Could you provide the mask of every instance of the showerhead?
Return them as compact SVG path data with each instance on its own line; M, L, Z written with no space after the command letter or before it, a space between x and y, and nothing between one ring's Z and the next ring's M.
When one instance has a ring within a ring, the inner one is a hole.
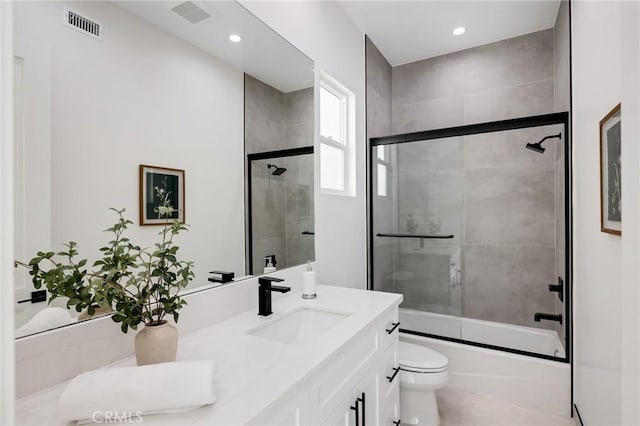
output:
M541 142L537 142L539 143L528 143L526 144L526 148L536 152L541 153L541 154L545 152L545 148L541 146Z
M543 145L542 144L546 139L556 138L560 139L561 137L561 133L556 134L558 135L550 135L543 138L543 139L536 143L527 143L525 147L530 150L534 151L541 154L545 152L545 148L541 146Z
M272 175L277 176L282 175L287 170L286 168L282 168L272 164L268 164L268 169L272 168L276 169L272 172Z

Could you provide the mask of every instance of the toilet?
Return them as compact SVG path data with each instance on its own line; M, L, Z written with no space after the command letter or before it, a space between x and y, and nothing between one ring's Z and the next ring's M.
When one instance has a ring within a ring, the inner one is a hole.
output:
M439 415L436 398L435 391L444 387L448 381L448 359L438 352L423 346L401 341L399 345L400 387L400 416L403 424L426 426L437 426L439 422Z

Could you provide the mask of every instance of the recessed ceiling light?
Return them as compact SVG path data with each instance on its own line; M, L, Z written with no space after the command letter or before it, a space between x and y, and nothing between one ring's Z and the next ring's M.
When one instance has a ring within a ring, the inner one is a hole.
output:
M466 28L461 26L460 27L456 27L453 31L453 35L457 35L456 36L464 34L466 32Z
M237 43L241 41L242 39L240 35L236 34L232 34L230 35L229 36L229 40L235 43Z

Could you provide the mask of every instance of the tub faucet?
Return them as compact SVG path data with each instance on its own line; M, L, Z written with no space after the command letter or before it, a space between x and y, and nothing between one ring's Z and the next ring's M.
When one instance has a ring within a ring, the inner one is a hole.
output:
M534 313L534 319L536 322L540 322L542 320L546 320L560 322L558 323L562 324L562 315L560 314Z
M291 288L283 286L276 286L272 285L272 282L282 282L284 279L265 276L258 279L259 288L258 291L259 298L258 303L258 315L264 316L268 316L272 314L272 301L271 292L274 291L282 293L290 292Z

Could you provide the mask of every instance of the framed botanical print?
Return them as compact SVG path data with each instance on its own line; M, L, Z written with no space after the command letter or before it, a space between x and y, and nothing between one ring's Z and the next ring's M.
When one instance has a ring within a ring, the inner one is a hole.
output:
M615 108L606 115L600 122L600 178L601 200L601 231L607 233L617 235L621 235L621 104L618 104Z
M185 223L185 174L184 170L144 165L140 165L139 172L140 225L163 225L177 221L181 223Z

